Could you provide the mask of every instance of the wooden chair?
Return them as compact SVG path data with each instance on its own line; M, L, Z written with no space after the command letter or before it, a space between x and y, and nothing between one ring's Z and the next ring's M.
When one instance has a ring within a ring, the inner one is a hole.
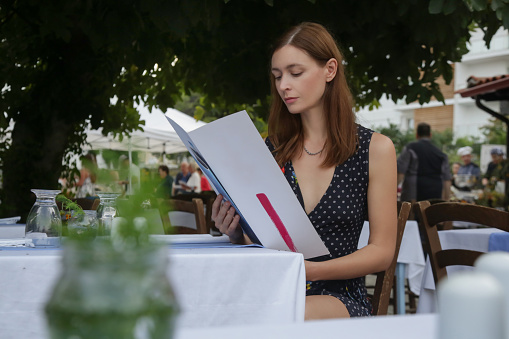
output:
M460 249L451 249L443 250L440 243L437 226L438 224L446 222L459 221L471 222L507 231L509 231L509 213L491 208L472 204L453 202L449 202L439 203L431 205L428 201L419 201L414 206L415 214L417 215L420 229L426 240L423 244L425 251L429 257L435 283L437 285L439 281L447 276L447 272L446 267L456 265L473 266L475 261L483 252Z
M100 199L95 199L91 208L91 210L97 210L97 209L100 204Z
M79 205L81 206L83 210L91 210L95 209L93 207L97 200L98 201L99 201L97 204L98 207L100 200L98 198L94 199L86 198L77 198L75 199L71 199L74 201Z
M83 198L74 198L70 200L76 203L84 210L96 210L99 205L100 201L100 199L96 198L97 199ZM57 201L57 206L60 211L62 208L62 203L59 201Z
M386 315L387 313L390 300L391 290L393 289L395 272L401 243L405 227L411 208L411 204L408 202L398 203L398 210L397 235L395 252L394 257L389 267L384 271L376 273L376 281L372 298L373 314L376 315Z
M210 234L210 230L206 224L203 201L198 198L193 198L192 201L188 201L173 199L165 199L160 201L159 208L166 234ZM194 214L194 218L196 226L196 230L188 225L183 225L171 224L170 219L169 212L177 212L175 211L191 213Z
M172 197L172 199L188 201L192 201L192 199L197 198L202 200L205 207L205 218L208 229L216 231L216 233L221 233L217 229L211 217L212 215L212 205L217 195L214 191L204 191L200 193L193 193L179 194Z

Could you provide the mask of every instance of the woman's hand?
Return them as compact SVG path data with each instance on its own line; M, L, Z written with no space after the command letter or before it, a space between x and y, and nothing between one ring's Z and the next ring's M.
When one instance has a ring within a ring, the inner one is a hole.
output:
M228 235L232 243L244 243L244 235L242 230L239 224L240 216L236 213L235 209L231 206L230 202L222 202L223 196L219 194L216 198L212 206L212 219L217 227L221 233Z

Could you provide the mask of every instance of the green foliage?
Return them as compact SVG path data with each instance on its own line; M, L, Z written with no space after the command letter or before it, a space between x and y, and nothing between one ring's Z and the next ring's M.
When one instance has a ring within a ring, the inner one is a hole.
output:
M486 143L491 144L501 144L506 145L507 128L505 123L500 120L494 118L490 119L490 123L486 125L481 127L482 132L486 139Z
M57 194L56 201L63 203L62 204L61 212L62 211L69 211L72 216L77 218L80 216L84 216L84 212L80 205L72 201L60 193L58 196Z
M242 1L192 0L127 0L121 1L1 0L0 12L0 163L3 171L4 185L0 215L27 215L31 203L29 190L34 187L57 188L57 180L61 174L71 179L76 170L68 153L81 154L87 125L119 136L142 127L133 103L146 102L149 107L158 106L163 110L176 104L185 95L203 94L193 114L209 121L245 108L263 133L268 110L270 43L290 26L303 21L317 21L327 26L338 40L345 55L348 80L358 106L372 105L385 94L394 101L402 99L424 103L434 97L443 100L436 81L441 76L448 84L452 79L451 62L460 61L470 37L470 27L474 24L484 30L487 44L500 26L509 27L506 1L413 0L363 1L259 0ZM11 119L16 122L11 138L5 143L2 137Z
M453 140L453 133L451 129L447 129L444 131L433 131L432 134L431 138L434 144L444 152L447 153L454 151Z
M375 131L388 137L392 140L396 150L396 154L399 155L403 149L405 145L410 142L415 140L415 132L412 130L408 130L403 132L396 124L390 123L388 127L379 127L374 129Z

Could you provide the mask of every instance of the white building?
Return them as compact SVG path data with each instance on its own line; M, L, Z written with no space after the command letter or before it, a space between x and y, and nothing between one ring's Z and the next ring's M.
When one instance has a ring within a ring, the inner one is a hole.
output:
M467 80L469 76L484 77L490 77L509 73L509 31L500 29L492 39L490 49L486 48L481 31L475 31L470 40L469 53L463 56L462 61L454 65L455 72L453 80L450 85L441 84L441 89L445 99L445 105L441 102L433 100L423 105L416 103L407 104L403 101L396 103L384 98L380 101L381 108L371 111L366 109L360 110L357 114L359 123L367 127L374 128L395 124L403 130L411 129L421 122L426 122L430 124L433 130L442 131L448 128L452 129L455 137L470 136L482 136L481 126L486 125L492 117L477 107L473 98L463 98L453 92L467 87ZM496 112L500 112L500 101L483 103Z

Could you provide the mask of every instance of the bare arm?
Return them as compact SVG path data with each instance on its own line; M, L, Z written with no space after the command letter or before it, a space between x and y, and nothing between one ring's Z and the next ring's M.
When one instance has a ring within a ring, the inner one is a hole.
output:
M391 140L380 134L374 133L370 145L369 162L368 210L369 216L370 234L367 246L347 256L322 262L314 262L306 261L306 279L312 281L321 280L350 279L385 270L390 264L394 255L397 225L397 210L396 206L397 200L397 175L395 150Z

